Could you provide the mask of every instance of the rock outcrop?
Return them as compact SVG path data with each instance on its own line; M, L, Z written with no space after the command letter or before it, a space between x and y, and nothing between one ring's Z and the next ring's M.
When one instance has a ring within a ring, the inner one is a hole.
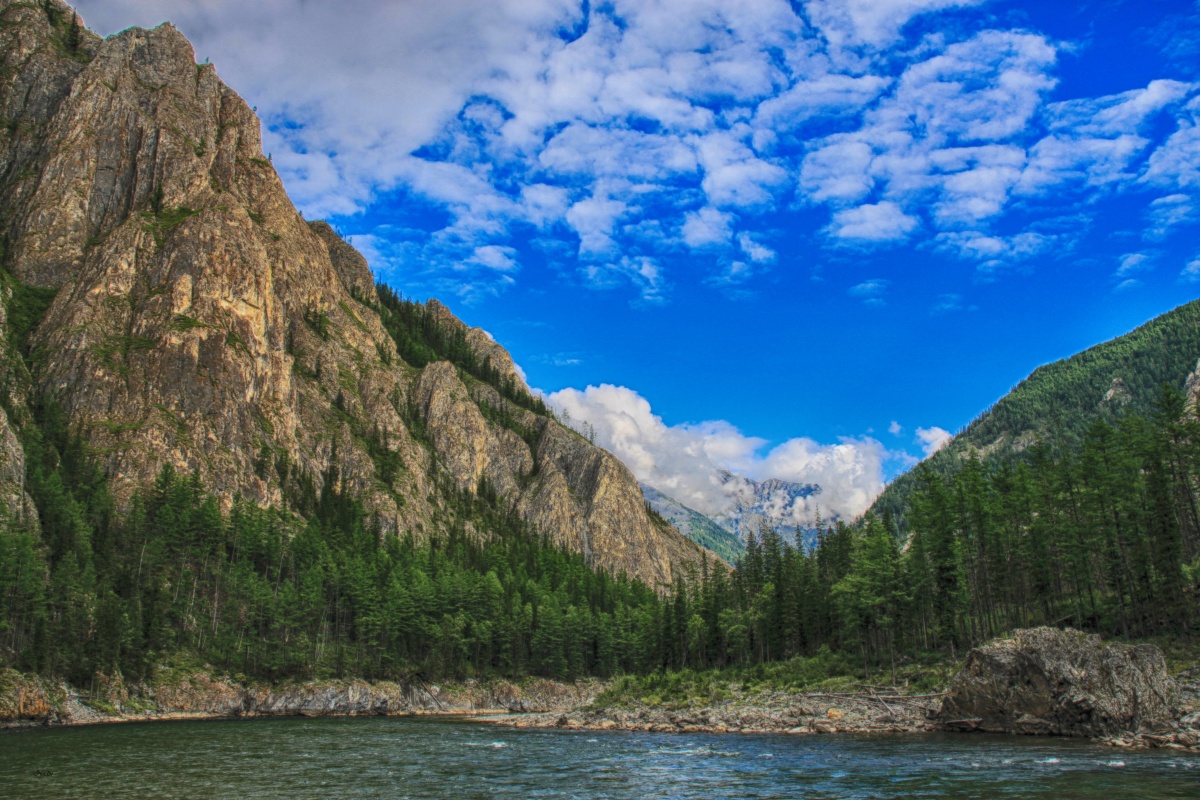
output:
M306 222L293 206L261 145L259 119L209 64L197 64L189 41L168 23L152 30L132 28L105 39L73 26L74 11L60 1L0 4L0 184L1 267L24 284L58 292L29 339L29 349L40 354L28 391L57 402L100 459L120 503L150 482L166 464L198 476L227 503L238 495L261 504L287 505L299 482L333 480L359 497L384 530L420 536L448 525L447 504L434 488L439 469L465 491L476 492L483 477L528 520L605 567L666 584L704 552L646 514L635 480L619 462L549 419L521 410L523 436L484 413L504 404L493 387L464 379L445 361L417 370L404 363L375 310L378 299L367 261L324 222ZM528 390L508 353L481 330L467 327L435 300L428 307L441 325L461 327L471 348L508 385ZM9 425L0 419L0 503L20 505L8 474L19 470L20 455ZM369 443L379 430L400 467L381 471ZM421 437L408 428L414 399L423 411Z
M1070 630L1038 628L1016 631L1010 638L998 639L972 650L949 688L938 717L942 725L951 729L1006 733L1096 737L1169 725L1176 702L1176 683L1168 676L1162 651L1151 645L1106 644L1097 636Z

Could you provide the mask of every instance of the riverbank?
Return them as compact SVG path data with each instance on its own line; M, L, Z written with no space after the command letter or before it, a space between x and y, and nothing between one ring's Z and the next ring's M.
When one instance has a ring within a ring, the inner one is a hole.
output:
M516 681L494 680L433 683L415 679L407 683L337 679L273 684L240 681L203 668L161 670L151 681L128 685L119 677L98 677L95 687L87 692L66 684L9 670L0 671L0 729L55 725L78 725L138 721L290 716L377 716L431 714L496 714L567 711L589 705L604 687L601 681L587 680L569 683L533 678Z
M511 727L698 733L779 733L802 734L963 732L1046 735L1092 739L1112 746L1200 751L1200 666L1193 662L1183 669L1170 669L1162 651L1154 645L1111 643L1078 631L1040 628L1015 631L971 650L961 665L942 660L900 662L890 673L897 683L879 686L844 672L841 658L829 653L754 668L625 676L608 682L592 679L569 683L539 678L431 683L415 675L404 682L371 682L350 679L261 683L218 674L209 665L161 666L148 681L127 685L120 676L97 676L87 692L39 677L0 669L0 728L176 719L302 716L374 716L460 714Z
M917 733L944 729L933 719L940 699L940 694L908 695L882 692L814 692L795 694L780 692L763 692L745 696L738 687L731 687L731 698L713 705L683 708L668 708L643 704L620 707L591 706L566 712L532 713L492 718L486 721L514 727L697 733Z

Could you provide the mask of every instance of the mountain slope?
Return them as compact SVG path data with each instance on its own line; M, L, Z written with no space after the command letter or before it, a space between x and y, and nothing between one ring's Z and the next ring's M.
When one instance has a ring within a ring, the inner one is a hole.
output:
M1189 302L1148 322L1129 333L1037 369L950 440L945 447L927 459L927 465L940 474L954 473L967 455L977 453L988 465L1012 458L1040 439L1053 439L1069 448L1078 445L1092 420L1118 415L1124 410L1145 414L1151 411L1164 383L1182 391L1200 355L1200 300ZM911 471L893 481L871 507L877 515L890 510L903 527L903 511L916 483Z
M719 525L710 518L683 505L676 500L647 484L640 484L645 500L653 510L688 538L714 552L730 564L735 564L745 551L744 545L738 537Z
M618 460L517 400L530 394L501 347L433 301L422 307L427 338L455 345L426 363L407 363L398 350L400 328L383 302L364 259L323 223L308 223L296 211L261 146L259 119L240 97L221 82L211 64L197 65L189 42L168 23L153 30L130 29L104 40L72 26L73 10L56 0L38 4L0 0L0 176L0 232L6 281L21 291L53 295L53 302L28 333L22 380L6 381L6 414L18 427L34 403L58 405L104 468L119 503L150 482L165 465L195 474L228 505L235 496L304 511L328 484L359 497L382 530L424 536L445 528L455 514L441 486L448 483L463 492L496 491L536 527L583 554L591 565L630 573L653 584L670 583L679 567L700 559L701 548L649 518L633 476ZM13 451L0 466L0 489L13 482L3 474L22 458ZM11 449L2 429L0 447Z

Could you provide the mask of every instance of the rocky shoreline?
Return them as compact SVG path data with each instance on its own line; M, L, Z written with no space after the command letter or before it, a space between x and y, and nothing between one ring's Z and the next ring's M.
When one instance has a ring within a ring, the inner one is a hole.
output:
M489 722L521 728L548 728L696 733L907 733L928 732L942 729L932 718L939 695L904 696L875 693L801 693L766 692L709 706L677 709L639 705L626 708L591 707L562 712L531 713L489 718Z
M511 727L694 733L883 734L938 732L976 732L1077 737L1116 747L1165 748L1200 753L1200 667L1176 680L1168 675L1163 654L1154 646L1113 644L1076 631L1042 628L1019 631L970 651L964 666L943 693L911 694L899 688L867 687L855 692L747 690L731 683L717 697L664 703L658 698L604 697L607 684L596 679L570 683L541 679L448 682L437 686L416 676L403 683L332 680L263 684L215 674L211 668L161 668L149 682L128 685L119 677L98 676L90 692L11 670L0 670L0 728L158 720L290 716L355 716L456 714Z
M620 707L589 707L566 713L527 714L517 718L495 718L494 722L521 727L669 732L729 732L805 734L861 733L976 732L1085 738L1117 747L1159 747L1200 752L1200 684L1170 678L1163 653L1155 646L1105 643L1099 637L1072 630L1041 628L1016 631L972 650L944 693L909 695L897 689L874 689L850 693L760 693L748 696L735 691L729 699L701 707L690 703L670 707L633 702Z
M119 678L99 677L95 691L84 692L65 684L6 670L0 672L0 729L158 720L241 718L288 716L393 716L431 714L504 714L514 712L564 711L588 705L604 686L593 680L565 683L543 679L450 682L439 684L416 680L405 683L353 680L326 680L275 684L245 683L201 669L169 672L148 683L128 686Z

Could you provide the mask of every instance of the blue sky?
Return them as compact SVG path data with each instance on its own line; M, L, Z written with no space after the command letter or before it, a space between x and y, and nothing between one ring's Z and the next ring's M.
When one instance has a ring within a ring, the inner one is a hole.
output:
M603 3L532 0L383 3L83 0L80 13L101 33L172 19L264 119L265 147L304 214L329 219L367 254L377 275L412 297L436 296L508 347L530 380L646 480L702 510L717 510L723 497L715 469L822 484L821 510L851 516L862 510L884 482L959 429L1037 366L1115 336L1198 295L1200 273L1200 7L1190 1L822 0L645 0Z

